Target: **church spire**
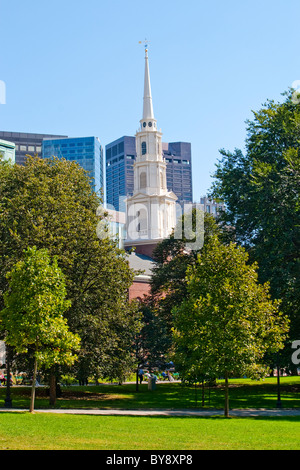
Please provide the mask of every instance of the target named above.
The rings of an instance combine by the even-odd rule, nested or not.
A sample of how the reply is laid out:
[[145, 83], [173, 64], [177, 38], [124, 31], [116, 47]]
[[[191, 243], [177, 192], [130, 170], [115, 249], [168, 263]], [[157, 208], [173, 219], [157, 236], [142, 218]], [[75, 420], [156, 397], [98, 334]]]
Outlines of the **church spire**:
[[145, 66], [144, 87], [143, 109], [143, 119], [154, 119], [154, 118], [151, 89], [150, 78], [149, 68], [148, 53], [147, 44], [145, 44]]
[[136, 134], [136, 159], [134, 163], [134, 188], [133, 195], [128, 197], [126, 207], [127, 211], [126, 226], [127, 239], [125, 243], [127, 247], [134, 246], [144, 250], [143, 254], [149, 253], [149, 247], [154, 247], [158, 241], [167, 237], [175, 226], [176, 222], [176, 207], [175, 205], [177, 198], [175, 194], [167, 189], [166, 168], [166, 162], [163, 157], [162, 146], [162, 132], [157, 130], [156, 122], [153, 111], [149, 69], [147, 43], [145, 40], [145, 66], [144, 89], [143, 117], [140, 122], [142, 124]]

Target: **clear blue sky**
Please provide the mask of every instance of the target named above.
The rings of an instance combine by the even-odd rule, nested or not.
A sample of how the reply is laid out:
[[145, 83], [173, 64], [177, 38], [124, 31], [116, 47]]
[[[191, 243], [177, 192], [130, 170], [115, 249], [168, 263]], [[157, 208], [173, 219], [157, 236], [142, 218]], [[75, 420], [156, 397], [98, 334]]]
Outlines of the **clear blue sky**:
[[0, 1], [0, 79], [6, 83], [6, 105], [0, 105], [0, 130], [8, 131], [65, 134], [71, 136], [99, 136], [103, 146], [124, 135], [135, 135], [142, 113], [144, 53], [140, 40], [149, 39], [149, 56], [154, 112], [165, 141], [186, 141], [192, 143], [193, 173], [193, 189], [195, 202], [209, 189], [220, 149], [243, 148], [245, 137], [245, 120], [252, 117], [251, 110], [258, 110], [267, 99], [282, 100], [281, 94], [300, 78], [300, 4], [299, 0], [230, 0], [224, 1], [180, 0], [84, 0], [53, 0], [49, 1], [33, 0]]

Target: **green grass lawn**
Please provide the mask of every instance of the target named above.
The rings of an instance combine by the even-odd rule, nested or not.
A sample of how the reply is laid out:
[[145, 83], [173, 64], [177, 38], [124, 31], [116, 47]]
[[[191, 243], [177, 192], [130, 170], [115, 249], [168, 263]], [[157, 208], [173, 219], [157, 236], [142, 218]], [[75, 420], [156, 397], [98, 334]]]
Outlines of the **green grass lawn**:
[[0, 412], [0, 450], [155, 450], [288, 450], [300, 450], [300, 418], [231, 418], [227, 419], [222, 417], [202, 418], [186, 417], [182, 418], [166, 417], [91, 416], [48, 414], [40, 414]]
[[[73, 450], [198, 450], [202, 449], [259, 450], [300, 450], [300, 417], [225, 418], [221, 416], [209, 417], [159, 417], [99, 416], [67, 415], [45, 413], [38, 413], [39, 408], [49, 409], [49, 401], [44, 388], [38, 388], [34, 414], [29, 414], [30, 387], [12, 387], [11, 394], [14, 408], [22, 408], [25, 412], [0, 412], [0, 450], [10, 449]], [[56, 408], [142, 409], [140, 408], [194, 409], [202, 407], [201, 389], [193, 387], [184, 387], [177, 383], [158, 383], [155, 391], [149, 391], [146, 383], [139, 387], [139, 392], [135, 391], [135, 384], [90, 386], [84, 387], [62, 387], [62, 397], [57, 400]], [[268, 378], [259, 382], [243, 379], [231, 379], [230, 384], [230, 408], [275, 408], [277, 399], [276, 378]], [[283, 408], [300, 408], [300, 377], [281, 377], [281, 396]], [[219, 381], [217, 386], [205, 391], [205, 408], [224, 408], [224, 383]], [[5, 388], [0, 387], [0, 406], [4, 408]]]

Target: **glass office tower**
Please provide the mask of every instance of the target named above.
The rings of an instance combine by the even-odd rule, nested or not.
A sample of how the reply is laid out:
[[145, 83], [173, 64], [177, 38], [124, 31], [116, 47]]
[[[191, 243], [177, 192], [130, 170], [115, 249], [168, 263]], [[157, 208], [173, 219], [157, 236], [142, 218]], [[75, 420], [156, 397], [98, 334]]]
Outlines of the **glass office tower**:
[[26, 160], [26, 155], [30, 155], [32, 156], [37, 155], [42, 158], [42, 143], [44, 138], [55, 138], [68, 137], [63, 135], [44, 134], [28, 133], [14, 132], [4, 131], [0, 131], [0, 139], [6, 140], [15, 143], [15, 163], [23, 166]]
[[106, 146], [106, 204], [110, 207], [117, 211], [125, 211], [124, 197], [133, 194], [134, 186], [134, 180], [133, 165], [136, 158], [135, 137], [124, 136], [111, 143]]
[[103, 149], [98, 137], [90, 137], [65, 138], [53, 139], [43, 139], [42, 152], [43, 158], [50, 158], [53, 156], [60, 158], [64, 158], [69, 161], [74, 161], [81, 165], [83, 169], [87, 170], [90, 176], [94, 181], [93, 185], [96, 192], [104, 193], [103, 187], [104, 183], [103, 172]]
[[[121, 202], [125, 197], [133, 195], [134, 183], [134, 174], [133, 167], [136, 157], [136, 148], [135, 137], [129, 136], [124, 136], [110, 143], [105, 147], [106, 157], [106, 203], [117, 211], [125, 211], [125, 205]], [[167, 189], [174, 192], [178, 198], [177, 202], [182, 206], [185, 204], [193, 202], [192, 187], [192, 172], [191, 149], [191, 144], [183, 142], [177, 142], [173, 143], [162, 143], [163, 154], [167, 164], [166, 174], [167, 176]]]

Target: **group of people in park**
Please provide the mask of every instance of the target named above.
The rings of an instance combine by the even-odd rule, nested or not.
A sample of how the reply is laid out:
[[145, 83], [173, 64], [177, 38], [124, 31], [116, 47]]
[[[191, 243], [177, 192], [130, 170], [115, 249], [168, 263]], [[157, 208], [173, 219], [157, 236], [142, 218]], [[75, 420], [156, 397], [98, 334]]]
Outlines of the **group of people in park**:
[[[2, 373], [4, 372], [1, 372], [0, 375], [0, 386], [3, 386], [1, 385], [5, 386], [7, 381], [7, 376]], [[11, 386], [13, 382], [12, 380], [12, 376], [10, 373], [10, 382]]]
[[160, 379], [163, 380], [174, 381], [174, 377], [172, 375], [169, 370], [165, 371], [164, 371], [160, 374], [149, 373], [148, 371], [144, 371], [141, 367], [138, 372], [138, 375], [140, 384], [144, 381], [142, 380], [147, 380], [150, 378], [154, 378], [155, 380], [156, 381]]

